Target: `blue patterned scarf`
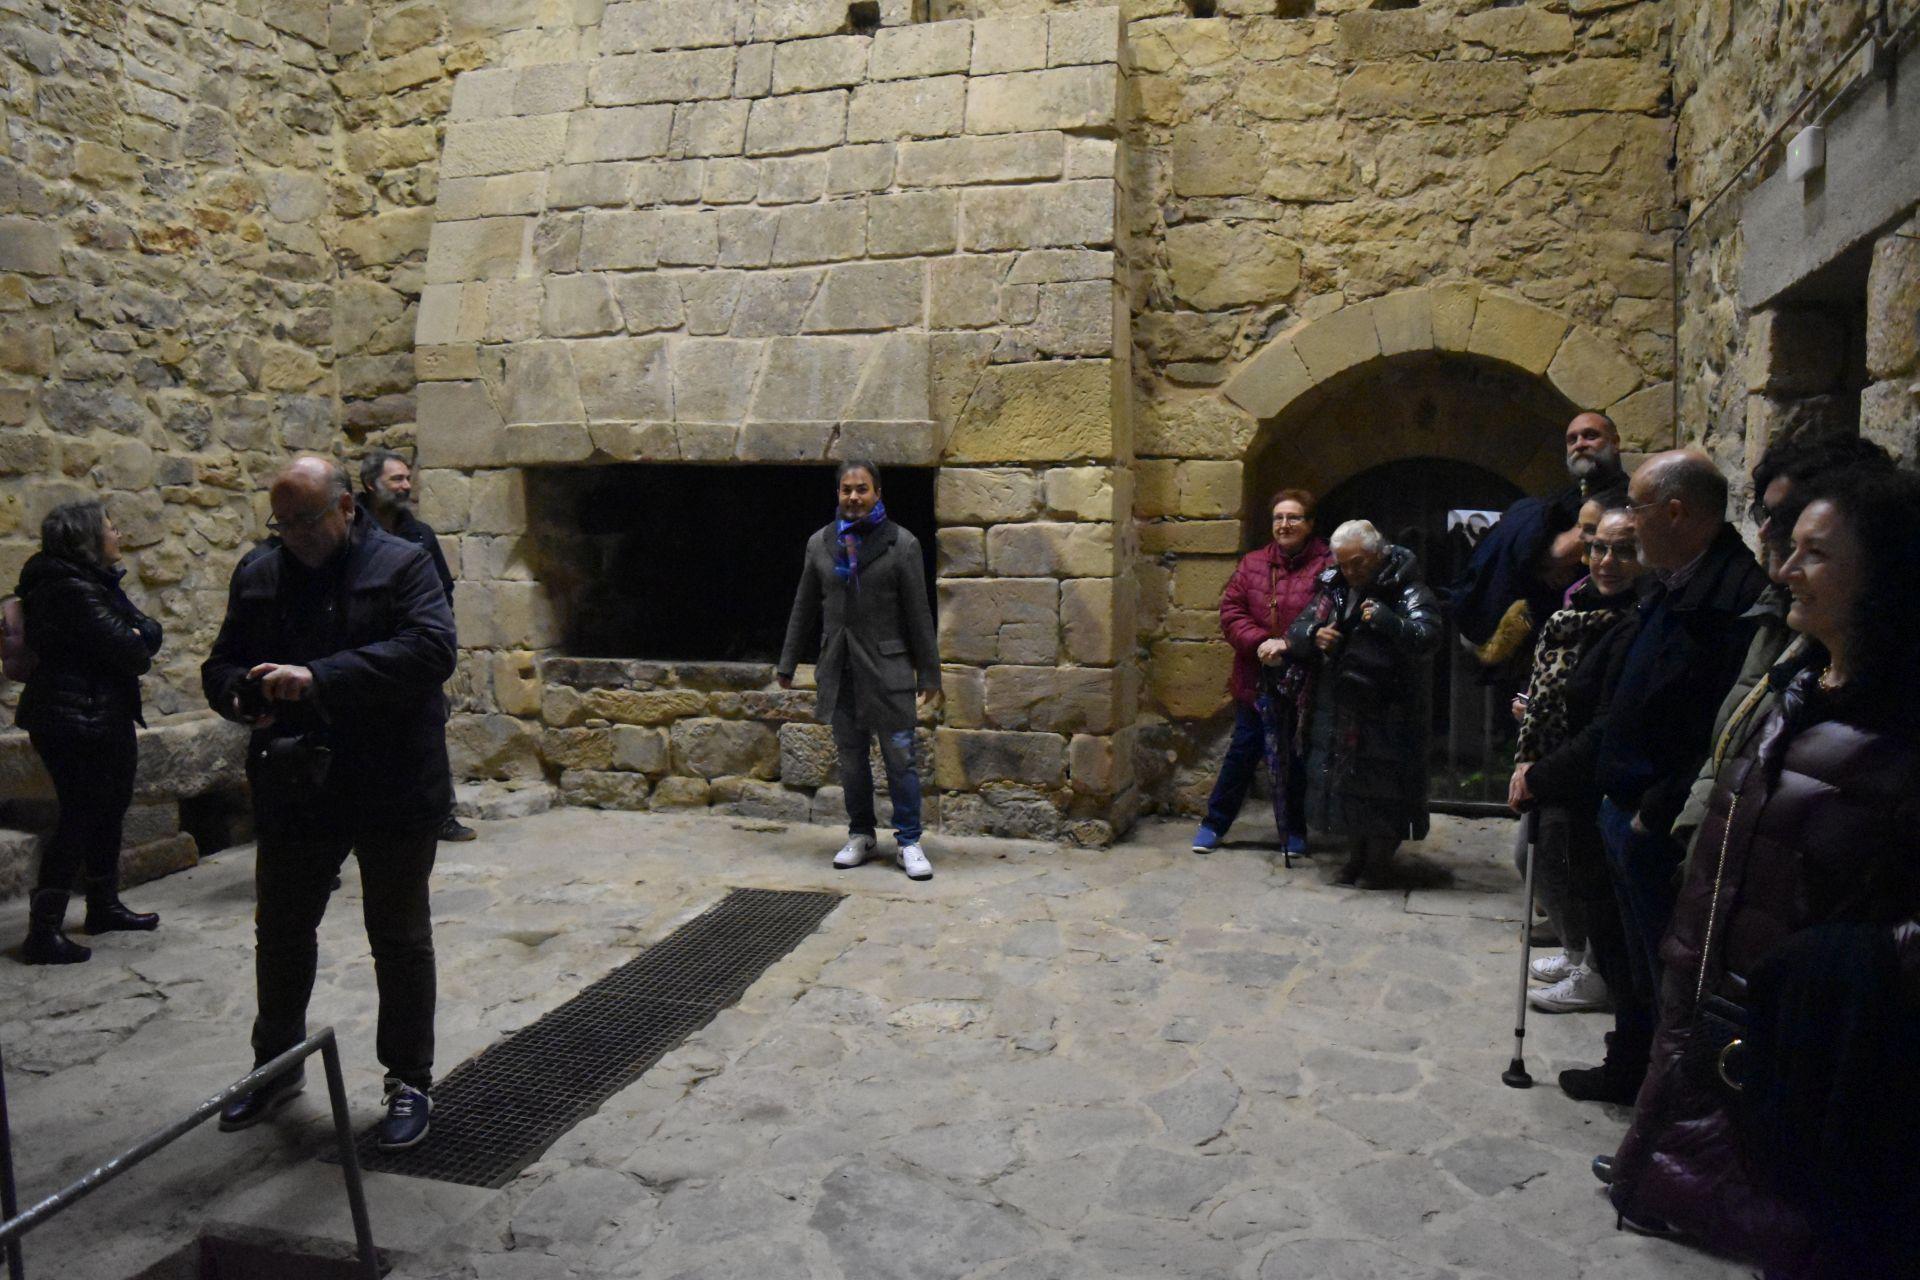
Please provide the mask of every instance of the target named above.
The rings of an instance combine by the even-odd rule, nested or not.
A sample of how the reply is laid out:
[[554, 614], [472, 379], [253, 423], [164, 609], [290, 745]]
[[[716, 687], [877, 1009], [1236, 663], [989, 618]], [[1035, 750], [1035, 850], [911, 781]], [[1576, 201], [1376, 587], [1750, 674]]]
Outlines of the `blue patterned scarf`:
[[836, 525], [838, 544], [835, 559], [835, 571], [838, 577], [851, 583], [854, 589], [858, 590], [859, 548], [865, 537], [881, 526], [888, 519], [883, 501], [878, 501], [865, 517], [853, 521], [838, 519]]

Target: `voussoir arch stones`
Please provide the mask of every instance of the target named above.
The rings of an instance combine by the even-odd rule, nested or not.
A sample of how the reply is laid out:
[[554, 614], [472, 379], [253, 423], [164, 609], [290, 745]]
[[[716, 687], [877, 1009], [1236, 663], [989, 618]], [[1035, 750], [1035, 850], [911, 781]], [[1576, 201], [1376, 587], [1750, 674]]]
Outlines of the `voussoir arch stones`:
[[1616, 421], [1629, 448], [1664, 447], [1672, 438], [1669, 382], [1650, 384], [1640, 368], [1606, 336], [1516, 294], [1470, 282], [1442, 282], [1349, 304], [1301, 323], [1275, 337], [1236, 371], [1221, 390], [1226, 398], [1261, 421], [1272, 421], [1313, 389], [1346, 372], [1396, 356], [1419, 352], [1458, 352], [1508, 364], [1544, 379], [1573, 405], [1604, 410]]

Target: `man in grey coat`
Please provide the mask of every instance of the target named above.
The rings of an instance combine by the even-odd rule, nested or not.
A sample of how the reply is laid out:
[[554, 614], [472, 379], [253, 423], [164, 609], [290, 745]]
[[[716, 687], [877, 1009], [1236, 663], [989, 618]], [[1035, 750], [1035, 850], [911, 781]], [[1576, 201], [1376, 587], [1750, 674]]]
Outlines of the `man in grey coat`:
[[850, 460], [838, 467], [838, 517], [810, 537], [777, 671], [780, 685], [789, 689], [804, 646], [816, 634], [819, 638], [816, 715], [831, 722], [849, 819], [849, 840], [833, 859], [836, 869], [859, 867], [876, 853], [876, 819], [869, 751], [871, 739], [877, 735], [893, 808], [898, 863], [913, 880], [930, 880], [933, 870], [921, 847], [921, 787], [913, 758], [917, 704], [936, 707], [940, 699], [938, 651], [920, 544], [914, 535], [886, 518], [878, 467], [868, 460]]

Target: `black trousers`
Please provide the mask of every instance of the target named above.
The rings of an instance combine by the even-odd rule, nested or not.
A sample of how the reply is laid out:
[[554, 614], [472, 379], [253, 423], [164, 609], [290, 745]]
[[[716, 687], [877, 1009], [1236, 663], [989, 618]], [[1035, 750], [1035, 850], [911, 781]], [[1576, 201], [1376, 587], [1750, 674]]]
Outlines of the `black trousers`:
[[116, 889], [123, 822], [132, 799], [137, 758], [135, 727], [130, 720], [121, 732], [94, 738], [35, 732], [28, 736], [53, 780], [59, 811], [55, 832], [42, 851], [35, 891], [71, 892], [80, 873], [93, 883]]
[[251, 1038], [256, 1066], [302, 1041], [307, 1033], [306, 1014], [317, 967], [317, 934], [336, 876], [350, 850], [360, 860], [364, 923], [372, 954], [379, 1001], [376, 1052], [390, 1086], [403, 1083], [427, 1090], [432, 1080], [436, 976], [429, 903], [429, 880], [437, 849], [438, 823], [421, 831], [353, 835], [322, 830], [260, 834], [256, 864], [256, 972], [258, 1011]]

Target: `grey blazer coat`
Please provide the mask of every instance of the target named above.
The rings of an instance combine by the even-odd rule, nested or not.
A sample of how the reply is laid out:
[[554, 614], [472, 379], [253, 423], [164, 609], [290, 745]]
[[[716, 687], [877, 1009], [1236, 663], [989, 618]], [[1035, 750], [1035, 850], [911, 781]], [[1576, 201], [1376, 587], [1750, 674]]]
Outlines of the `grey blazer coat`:
[[889, 519], [866, 538], [861, 548], [858, 590], [835, 574], [836, 524], [829, 523], [810, 537], [777, 671], [783, 678], [792, 676], [808, 639], [817, 633], [821, 645], [817, 671], [816, 719], [831, 722], [840, 701], [843, 672], [852, 676], [852, 700], [863, 728], [888, 731], [914, 728], [916, 721], [915, 690], [939, 688], [940, 673], [935, 626], [928, 602], [921, 546], [915, 536]]

